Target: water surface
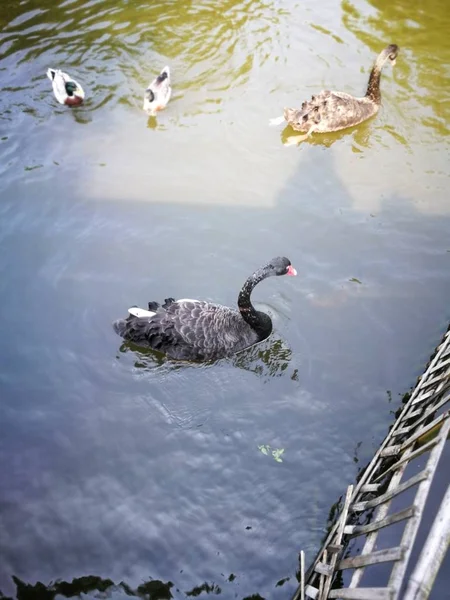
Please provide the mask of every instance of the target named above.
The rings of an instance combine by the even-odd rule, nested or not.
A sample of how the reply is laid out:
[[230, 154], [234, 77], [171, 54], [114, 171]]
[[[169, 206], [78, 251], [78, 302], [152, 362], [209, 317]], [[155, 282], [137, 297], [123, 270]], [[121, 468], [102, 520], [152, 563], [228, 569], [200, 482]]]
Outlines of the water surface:
[[[26, 1], [0, 4], [0, 296], [2, 305], [0, 449], [1, 523], [0, 589], [6, 596], [24, 593], [23, 585], [94, 576], [77, 582], [83, 591], [102, 588], [98, 581], [125, 582], [116, 595], [155, 593], [142, 586], [152, 579], [173, 583], [154, 597], [182, 598], [203, 592], [241, 599], [254, 593], [275, 600], [288, 597], [295, 588], [298, 550], [304, 549], [310, 561], [324, 536], [330, 507], [373, 454], [405, 392], [419, 374], [449, 322], [450, 206], [448, 198], [449, 75], [448, 12], [446, 2], [436, 0], [424, 11], [404, 2], [357, 2], [226, 1], [219, 15], [214, 2], [133, 2], [104, 0]], [[300, 276], [269, 280], [258, 286], [253, 298], [274, 317], [275, 334], [261, 346], [212, 365], [178, 366], [122, 345], [109, 324], [131, 305], [169, 297], [196, 297], [233, 305], [243, 281], [255, 268], [277, 254], [289, 256]], [[349, 131], [315, 137], [295, 149], [282, 146], [287, 132], [267, 127], [269, 119], [325, 87], [362, 95], [375, 54], [392, 41], [402, 48], [395, 68], [382, 73], [383, 108], [377, 118]], [[45, 74], [47, 67], [62, 67], [82, 83], [88, 98], [83, 107], [72, 110], [57, 104]], [[173, 97], [166, 111], [154, 119], [141, 112], [143, 89], [166, 63], [172, 69]], [[283, 451], [281, 463], [259, 451], [262, 444]]]

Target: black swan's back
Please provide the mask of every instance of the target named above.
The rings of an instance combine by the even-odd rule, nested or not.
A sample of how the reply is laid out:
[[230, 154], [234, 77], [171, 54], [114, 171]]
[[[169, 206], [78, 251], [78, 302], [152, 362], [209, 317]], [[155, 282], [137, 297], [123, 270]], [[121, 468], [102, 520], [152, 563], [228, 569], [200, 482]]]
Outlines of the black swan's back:
[[189, 301], [173, 302], [167, 309], [157, 312], [153, 317], [141, 318], [130, 315], [127, 319], [116, 321], [113, 326], [117, 333], [126, 340], [141, 345], [148, 346], [170, 356], [175, 359], [201, 361], [222, 358], [254, 344], [271, 334], [271, 320], [265, 315], [270, 322], [263, 338], [242, 318], [239, 312], [227, 307], [202, 301]]
[[207, 302], [186, 299], [177, 301], [169, 298], [161, 308], [157, 303], [149, 303], [150, 311], [130, 309], [128, 318], [116, 321], [113, 325], [116, 332], [123, 338], [138, 345], [146, 346], [166, 354], [175, 359], [200, 361], [216, 359], [231, 355], [268, 337], [273, 329], [270, 317], [264, 313], [255, 310], [250, 300], [252, 289], [265, 278], [274, 275], [297, 275], [289, 260], [284, 257], [273, 259], [270, 263], [259, 269], [245, 282], [238, 299], [238, 310]]

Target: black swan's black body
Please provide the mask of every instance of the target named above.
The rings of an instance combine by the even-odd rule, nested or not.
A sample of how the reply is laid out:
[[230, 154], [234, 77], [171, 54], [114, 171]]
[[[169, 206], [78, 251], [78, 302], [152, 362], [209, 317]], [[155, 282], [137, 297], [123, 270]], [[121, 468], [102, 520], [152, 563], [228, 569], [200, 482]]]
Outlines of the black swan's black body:
[[272, 322], [267, 314], [255, 310], [250, 300], [251, 291], [261, 280], [273, 275], [296, 275], [295, 270], [288, 259], [278, 257], [256, 271], [245, 283], [238, 297], [238, 310], [204, 301], [167, 299], [162, 307], [154, 302], [149, 303], [149, 311], [141, 311], [146, 316], [137, 316], [130, 314], [127, 319], [118, 320], [114, 324], [115, 331], [123, 338], [138, 345], [150, 347], [175, 359], [198, 361], [211, 360], [229, 356], [268, 337], [272, 330]]

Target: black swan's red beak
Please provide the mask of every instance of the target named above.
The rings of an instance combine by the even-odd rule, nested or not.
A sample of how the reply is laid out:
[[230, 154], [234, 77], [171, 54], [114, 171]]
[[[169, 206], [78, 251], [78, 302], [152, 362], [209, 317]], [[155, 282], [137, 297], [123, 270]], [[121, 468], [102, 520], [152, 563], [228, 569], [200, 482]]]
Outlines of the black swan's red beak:
[[286, 274], [290, 276], [296, 276], [297, 274], [297, 272], [295, 268], [291, 265], [289, 265], [287, 269], [287, 270]]

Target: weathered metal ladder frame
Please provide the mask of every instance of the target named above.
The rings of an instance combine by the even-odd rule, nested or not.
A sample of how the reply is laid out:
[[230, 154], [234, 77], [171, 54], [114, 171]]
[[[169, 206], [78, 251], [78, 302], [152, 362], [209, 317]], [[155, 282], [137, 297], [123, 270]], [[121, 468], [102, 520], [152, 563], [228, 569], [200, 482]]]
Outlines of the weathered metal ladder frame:
[[[450, 333], [449, 329], [430, 364], [419, 380], [410, 398], [355, 488], [349, 487], [340, 517], [330, 532], [323, 546], [292, 599], [297, 600], [302, 596], [319, 600], [334, 598], [358, 600], [398, 600], [411, 552], [435, 471], [450, 431], [450, 410], [433, 419], [435, 413], [450, 401]], [[435, 521], [445, 525], [437, 541], [430, 533], [402, 600], [425, 600], [450, 542], [450, 485]], [[392, 561], [392, 569], [387, 587], [370, 588], [358, 587], [366, 566]], [[407, 520], [399, 547], [374, 551], [378, 534], [381, 529], [403, 520]], [[344, 547], [343, 536], [354, 537], [358, 535], [367, 535], [361, 555], [341, 560]], [[388, 516], [390, 505], [393, 498], [402, 492], [417, 485], [415, 498], [411, 506]], [[401, 484], [402, 477], [410, 460], [430, 450], [426, 467]], [[346, 525], [349, 513], [360, 513], [378, 506], [376, 517], [369, 525]], [[332, 582], [337, 571], [351, 568], [355, 570], [348, 588], [330, 590]], [[377, 494], [383, 480], [390, 472], [392, 476], [386, 492], [369, 500], [364, 500], [364, 494]], [[395, 464], [384, 468], [386, 458], [399, 457]], [[430, 556], [430, 549], [435, 545], [439, 550], [434, 557]], [[422, 578], [427, 567], [427, 581]]]

